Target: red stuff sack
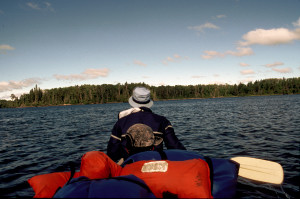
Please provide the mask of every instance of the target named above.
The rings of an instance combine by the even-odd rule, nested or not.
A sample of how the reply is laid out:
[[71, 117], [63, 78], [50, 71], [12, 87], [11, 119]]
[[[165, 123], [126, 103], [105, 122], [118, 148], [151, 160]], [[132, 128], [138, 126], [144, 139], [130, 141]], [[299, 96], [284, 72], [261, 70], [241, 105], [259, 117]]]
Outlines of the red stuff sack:
[[82, 156], [81, 163], [80, 172], [80, 176], [85, 176], [89, 178], [90, 179], [98, 179], [112, 177], [119, 176], [119, 174], [122, 168], [121, 166], [117, 164], [104, 153], [99, 151], [91, 151], [86, 153]]
[[164, 194], [175, 195], [179, 198], [213, 198], [211, 193], [211, 189], [210, 174], [209, 167], [205, 161], [200, 159], [190, 159], [192, 160], [178, 161], [170, 161], [166, 160], [156, 161], [140, 161], [128, 164], [122, 169], [120, 175], [127, 175], [132, 174], [143, 180], [149, 187], [156, 197], [161, 198], [167, 195]]
[[[73, 179], [81, 176], [85, 176], [91, 179], [107, 178], [112, 177], [118, 176], [122, 168], [110, 159], [105, 153], [98, 151], [90, 151], [83, 155], [81, 160], [81, 164], [80, 171], [74, 174]], [[70, 178], [71, 172], [56, 172], [54, 173], [44, 174], [35, 176], [29, 179], [28, 182], [33, 189], [35, 193], [35, 198], [52, 198], [57, 190], [65, 185]]]
[[[34, 199], [35, 198], [52, 198], [57, 190], [59, 189], [57, 188], [63, 187], [65, 183], [69, 180], [71, 172], [56, 172], [54, 173], [44, 174], [35, 176], [29, 179], [28, 182], [33, 189], [35, 193]], [[78, 177], [79, 173], [79, 172], [74, 173], [74, 178]]]

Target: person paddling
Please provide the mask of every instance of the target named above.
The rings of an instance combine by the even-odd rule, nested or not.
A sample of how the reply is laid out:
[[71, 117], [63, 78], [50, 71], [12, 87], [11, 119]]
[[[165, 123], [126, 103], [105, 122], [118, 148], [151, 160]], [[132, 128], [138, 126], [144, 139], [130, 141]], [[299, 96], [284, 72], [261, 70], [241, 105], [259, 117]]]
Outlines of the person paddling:
[[144, 87], [136, 87], [128, 101], [132, 108], [119, 112], [118, 119], [113, 128], [107, 147], [107, 155], [116, 162], [122, 158], [127, 159], [132, 153], [136, 153], [140, 151], [151, 150], [158, 151], [163, 149], [163, 142], [167, 149], [178, 149], [187, 150], [179, 140], [175, 134], [174, 130], [170, 121], [166, 117], [153, 113], [151, 109], [153, 102], [150, 97], [150, 90]]

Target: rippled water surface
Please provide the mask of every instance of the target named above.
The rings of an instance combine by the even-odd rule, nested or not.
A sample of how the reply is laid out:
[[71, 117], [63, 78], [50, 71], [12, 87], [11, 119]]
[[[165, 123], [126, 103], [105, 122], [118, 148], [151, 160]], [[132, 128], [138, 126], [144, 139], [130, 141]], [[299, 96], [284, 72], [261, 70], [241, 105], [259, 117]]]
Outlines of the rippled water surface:
[[[188, 150], [192, 150], [204, 155], [216, 158], [228, 158], [240, 155], [265, 159], [278, 162], [282, 165], [285, 173], [285, 178], [282, 188], [265, 184], [258, 184], [245, 179], [239, 178], [237, 193], [238, 198], [266, 197], [271, 198], [299, 198], [300, 172], [300, 95], [277, 96], [204, 99], [164, 101], [155, 102], [152, 110], [156, 113], [166, 116], [173, 124], [176, 134]], [[127, 103], [84, 105], [29, 108], [7, 109], [0, 109], [0, 196], [19, 197], [32, 197], [34, 193], [27, 183], [28, 179], [35, 175], [59, 171], [66, 171], [69, 162], [75, 162], [79, 169], [81, 156], [87, 151], [96, 150], [106, 152], [107, 143], [112, 128], [117, 119], [117, 113], [130, 107]]]

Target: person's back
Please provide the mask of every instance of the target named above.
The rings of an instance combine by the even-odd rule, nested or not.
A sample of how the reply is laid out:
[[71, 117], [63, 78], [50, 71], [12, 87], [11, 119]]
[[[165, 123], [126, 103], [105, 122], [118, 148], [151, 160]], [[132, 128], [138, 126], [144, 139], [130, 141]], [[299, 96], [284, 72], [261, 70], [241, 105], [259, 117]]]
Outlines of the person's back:
[[133, 125], [138, 124], [143, 124], [149, 127], [152, 131], [154, 135], [154, 141], [152, 150], [158, 151], [163, 149], [163, 141], [168, 149], [181, 149], [185, 150], [185, 148], [176, 136], [173, 128], [169, 120], [163, 116], [158, 115], [152, 112], [150, 108], [153, 104], [153, 102], [150, 98], [150, 91], [143, 87], [136, 87], [133, 92], [133, 96], [129, 98], [129, 104], [134, 108], [123, 111], [119, 115], [119, 119], [114, 126], [112, 132], [107, 148], [107, 155], [115, 161], [117, 161], [122, 158], [127, 158], [130, 154], [126, 145], [126, 141], [125, 136], [128, 131]]

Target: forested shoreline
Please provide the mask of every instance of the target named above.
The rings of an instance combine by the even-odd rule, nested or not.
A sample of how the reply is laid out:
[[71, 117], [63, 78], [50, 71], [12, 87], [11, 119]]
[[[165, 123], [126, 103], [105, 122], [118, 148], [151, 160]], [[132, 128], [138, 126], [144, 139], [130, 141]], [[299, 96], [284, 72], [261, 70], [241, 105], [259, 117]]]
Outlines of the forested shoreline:
[[151, 90], [151, 96], [154, 101], [167, 100], [201, 98], [235, 97], [244, 96], [275, 95], [296, 94], [300, 94], [300, 77], [295, 78], [268, 79], [247, 83], [249, 84], [241, 84], [228, 85], [230, 84], [220, 85], [215, 84], [207, 85], [191, 85], [185, 86], [181, 85], [169, 86], [150, 86], [144, 83], [129, 83], [112, 85], [112, 84], [74, 86], [61, 88], [56, 88], [44, 90], [40, 89], [37, 85], [26, 94], [17, 97], [13, 94], [11, 94], [11, 100], [0, 100], [0, 108], [34, 107], [41, 106], [73, 105], [82, 104], [99, 104], [119, 102], [127, 102], [132, 93], [132, 90], [137, 86], [145, 86]]

